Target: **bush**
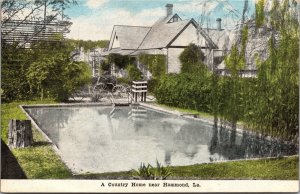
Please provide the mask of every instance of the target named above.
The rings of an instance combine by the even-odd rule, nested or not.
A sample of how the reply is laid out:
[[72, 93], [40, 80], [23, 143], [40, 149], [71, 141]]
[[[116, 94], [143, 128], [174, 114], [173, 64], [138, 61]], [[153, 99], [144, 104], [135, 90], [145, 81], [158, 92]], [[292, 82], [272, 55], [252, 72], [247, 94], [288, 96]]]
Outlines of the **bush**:
[[14, 49], [12, 45], [8, 45], [3, 43], [2, 47], [1, 70], [1, 88], [3, 91], [1, 98], [3, 102], [6, 102], [14, 100], [30, 99], [33, 96], [30, 92], [30, 87], [28, 82], [26, 78], [26, 74], [32, 60], [31, 59], [34, 53], [34, 51], [27, 49], [17, 49], [19, 50]]
[[132, 81], [137, 80], [141, 80], [142, 76], [142, 72], [134, 65], [133, 64], [129, 64], [126, 69], [128, 72], [129, 76], [129, 80]]
[[90, 82], [90, 70], [88, 64], [81, 62], [74, 62], [65, 60], [65, 58], [59, 54], [50, 57], [42, 58], [32, 63], [28, 70], [26, 75], [28, 82], [30, 86], [30, 91], [37, 94], [42, 98], [46, 97], [49, 98], [53, 98], [59, 101], [67, 101], [71, 94], [84, 85]]
[[108, 56], [108, 62], [109, 64], [113, 64], [114, 63], [119, 69], [126, 68], [127, 66], [131, 61], [131, 60], [128, 56], [124, 56], [119, 54], [114, 53], [110, 53]]
[[202, 52], [200, 47], [196, 45], [191, 43], [188, 47], [184, 49], [184, 51], [180, 54], [179, 58], [182, 65], [181, 68], [181, 72], [184, 73], [192, 73], [196, 70], [197, 72], [199, 69], [206, 68], [206, 67], [203, 63], [204, 57], [204, 53]]
[[110, 72], [110, 65], [105, 59], [100, 66], [101, 75], [102, 74], [109, 74]]
[[172, 174], [171, 169], [170, 171], [169, 167], [165, 167], [162, 165], [157, 161], [156, 162], [156, 168], [155, 168], [149, 164], [147, 165], [146, 165], [143, 163], [141, 163], [141, 165], [138, 170], [133, 170], [133, 174], [136, 176], [138, 176], [142, 179], [151, 180], [164, 180]]
[[143, 64], [149, 71], [152, 75], [154, 79], [158, 79], [166, 74], [166, 56], [164, 55], [156, 55], [144, 54], [140, 54], [138, 57], [139, 60], [141, 64]]
[[74, 48], [66, 42], [63, 44], [58, 43], [56, 44], [52, 44], [42, 41], [44, 42], [38, 42], [32, 45], [35, 49], [17, 49], [10, 45], [2, 45], [3, 50], [2, 67], [2, 84], [3, 94], [2, 98], [4, 101], [23, 100], [33, 99], [39, 97], [41, 98], [48, 97], [61, 101], [67, 100], [70, 95], [76, 90], [90, 81], [90, 74], [91, 72], [87, 64], [80, 62], [74, 62], [70, 57]]
[[153, 78], [149, 80], [148, 81], [148, 86], [147, 87], [149, 92], [152, 93], [155, 91], [156, 87], [158, 87], [159, 81], [161, 81], [157, 78]]
[[154, 92], [156, 98], [159, 103], [182, 108], [194, 109], [199, 111], [210, 112], [212, 111], [211, 106], [211, 100], [212, 82], [211, 80], [212, 76], [208, 72], [200, 77], [198, 73], [190, 74], [186, 73], [178, 74], [170, 74], [162, 78]]

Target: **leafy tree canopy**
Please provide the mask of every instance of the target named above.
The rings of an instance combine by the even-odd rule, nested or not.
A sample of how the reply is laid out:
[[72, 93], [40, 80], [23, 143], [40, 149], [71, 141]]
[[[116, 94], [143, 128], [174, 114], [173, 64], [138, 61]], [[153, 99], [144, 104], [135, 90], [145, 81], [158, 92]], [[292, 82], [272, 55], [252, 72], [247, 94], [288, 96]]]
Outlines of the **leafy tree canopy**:
[[109, 40], [103, 40], [93, 41], [89, 40], [85, 41], [86, 40], [81, 40], [67, 39], [67, 41], [71, 43], [74, 47], [81, 48], [85, 49], [84, 50], [84, 51], [88, 51], [96, 48], [107, 48], [109, 43]]

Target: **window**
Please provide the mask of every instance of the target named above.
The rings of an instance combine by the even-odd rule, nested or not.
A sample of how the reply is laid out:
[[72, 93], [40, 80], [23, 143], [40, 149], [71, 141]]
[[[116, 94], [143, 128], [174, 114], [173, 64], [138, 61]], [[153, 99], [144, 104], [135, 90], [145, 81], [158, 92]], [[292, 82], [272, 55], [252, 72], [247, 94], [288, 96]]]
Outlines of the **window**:
[[168, 22], [169, 23], [171, 23], [181, 21], [181, 19], [177, 14], [173, 16]]
[[173, 19], [173, 22], [178, 22], [178, 17], [176, 15]]

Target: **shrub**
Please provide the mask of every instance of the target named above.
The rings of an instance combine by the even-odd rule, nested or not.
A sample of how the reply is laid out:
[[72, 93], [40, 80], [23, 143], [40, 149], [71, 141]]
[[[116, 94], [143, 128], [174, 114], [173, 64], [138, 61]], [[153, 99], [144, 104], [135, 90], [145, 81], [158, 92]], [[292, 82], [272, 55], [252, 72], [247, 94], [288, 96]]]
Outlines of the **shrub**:
[[90, 70], [88, 65], [82, 62], [78, 62], [66, 61], [62, 55], [58, 54], [51, 57], [43, 58], [32, 63], [28, 70], [26, 76], [29, 83], [31, 92], [39, 94], [41, 98], [48, 97], [53, 98], [60, 101], [64, 101], [68, 100], [69, 96], [78, 89], [84, 85], [90, 82]]
[[105, 59], [100, 66], [101, 75], [102, 74], [109, 74], [110, 72], [110, 65]]
[[154, 78], [158, 79], [163, 76], [165, 75], [166, 71], [166, 56], [164, 55], [154, 55], [144, 54], [140, 54], [138, 57], [139, 60], [141, 64], [143, 64], [147, 68]]
[[191, 43], [188, 47], [184, 49], [184, 51], [180, 54], [179, 58], [182, 65], [181, 68], [181, 72], [184, 73], [193, 73], [196, 69], [197, 71], [200, 69], [205, 68], [207, 67], [203, 64], [204, 56], [203, 52], [202, 52], [200, 47], [196, 45]]
[[186, 73], [178, 74], [170, 74], [162, 78], [154, 92], [156, 98], [159, 103], [165, 104], [170, 106], [174, 106], [182, 108], [186, 108], [191, 109], [208, 112], [211, 112], [211, 95], [212, 85], [211, 76], [208, 72], [201, 76], [197, 73], [191, 74]]
[[160, 80], [157, 78], [153, 78], [149, 80], [148, 79], [148, 84], [147, 88], [150, 93], [153, 93], [155, 89], [158, 85]]
[[157, 161], [156, 162], [156, 168], [155, 168], [149, 164], [147, 165], [146, 165], [143, 163], [142, 162], [138, 170], [133, 170], [133, 174], [136, 176], [140, 177], [141, 179], [152, 180], [164, 180], [169, 176], [172, 174], [172, 173], [169, 168], [170, 167], [165, 167], [162, 165]]
[[152, 75], [152, 77], [149, 81], [148, 79], [148, 91], [150, 92], [154, 92], [154, 90], [157, 86], [158, 83], [161, 78], [161, 77], [165, 76], [166, 72], [166, 56], [164, 55], [157, 55], [143, 54], [143, 53], [139, 55], [138, 58], [141, 64], [143, 64]]
[[32, 45], [35, 49], [16, 49], [9, 45], [3, 45], [4, 50], [2, 61], [2, 84], [3, 94], [2, 99], [5, 101], [32, 99], [39, 97], [49, 97], [61, 101], [67, 100], [70, 94], [90, 81], [90, 70], [87, 64], [80, 62], [73, 62], [70, 57], [74, 48], [68, 44], [53, 44], [47, 43], [43, 42], [38, 42]]
[[135, 62], [135, 58], [124, 55], [124, 56], [120, 54], [112, 53], [108, 55], [108, 63], [110, 64], [114, 63], [119, 69], [125, 68], [130, 64], [134, 64]]
[[142, 76], [142, 72], [134, 65], [133, 64], [129, 64], [126, 69], [128, 72], [130, 82], [131, 81], [137, 80], [141, 80]]

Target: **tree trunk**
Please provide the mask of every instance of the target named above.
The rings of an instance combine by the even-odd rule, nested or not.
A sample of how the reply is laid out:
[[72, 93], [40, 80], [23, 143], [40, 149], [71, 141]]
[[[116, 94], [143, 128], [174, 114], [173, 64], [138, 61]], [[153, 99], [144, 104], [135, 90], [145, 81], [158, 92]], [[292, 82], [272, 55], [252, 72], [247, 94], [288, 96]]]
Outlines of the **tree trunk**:
[[14, 120], [16, 119], [9, 121], [8, 141], [8, 146], [12, 148], [23, 148], [32, 145], [33, 139], [31, 124], [31, 121], [29, 120]]

